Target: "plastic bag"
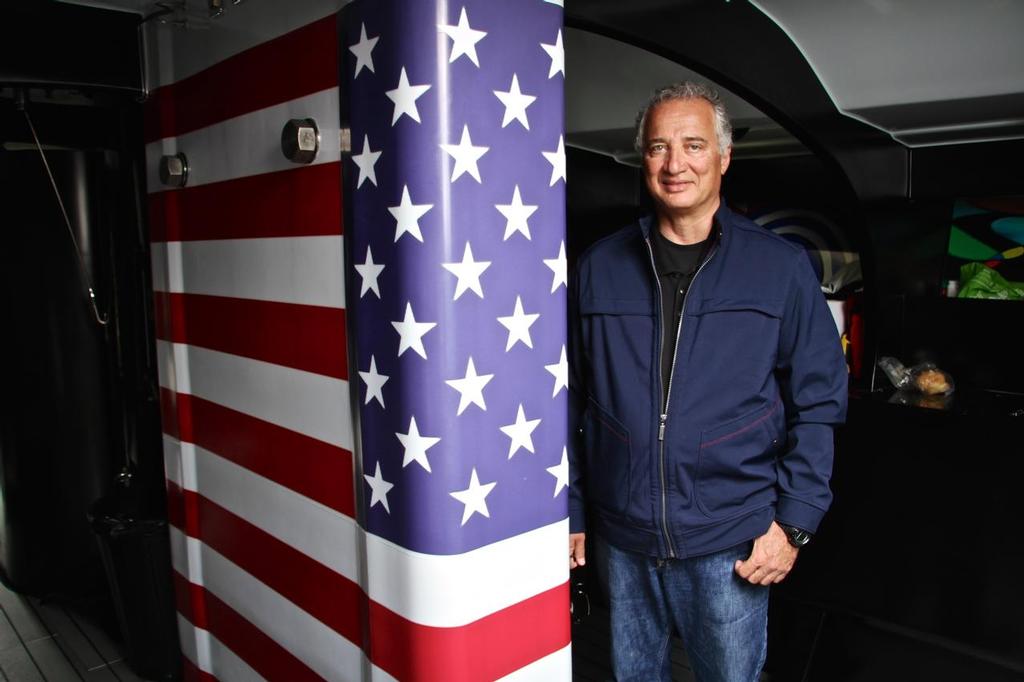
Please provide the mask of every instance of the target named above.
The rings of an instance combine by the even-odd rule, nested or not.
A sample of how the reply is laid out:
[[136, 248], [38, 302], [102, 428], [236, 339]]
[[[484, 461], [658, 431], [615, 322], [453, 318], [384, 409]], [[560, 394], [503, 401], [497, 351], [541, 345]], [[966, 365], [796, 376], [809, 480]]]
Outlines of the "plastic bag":
[[958, 294], [958, 298], [974, 298], [1008, 300], [1024, 300], [1024, 288], [1008, 281], [993, 269], [981, 263], [973, 262], [961, 266], [960, 273], [961, 286]]
[[940, 369], [933, 363], [921, 363], [908, 369], [897, 359], [886, 355], [877, 362], [895, 388], [901, 391], [917, 392], [929, 396], [947, 396], [953, 393], [955, 387], [952, 377], [946, 372]]

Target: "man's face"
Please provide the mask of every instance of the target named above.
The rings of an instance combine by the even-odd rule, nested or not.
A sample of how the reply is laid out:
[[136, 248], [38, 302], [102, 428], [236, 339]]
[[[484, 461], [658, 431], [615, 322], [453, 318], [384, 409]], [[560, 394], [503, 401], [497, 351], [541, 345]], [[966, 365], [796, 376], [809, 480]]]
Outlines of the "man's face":
[[717, 208], [722, 178], [730, 162], [731, 148], [721, 154], [714, 124], [714, 112], [710, 103], [700, 98], [672, 100], [658, 104], [648, 112], [644, 137], [643, 161], [646, 185], [655, 202], [659, 215], [667, 218], [680, 217], [698, 217]]

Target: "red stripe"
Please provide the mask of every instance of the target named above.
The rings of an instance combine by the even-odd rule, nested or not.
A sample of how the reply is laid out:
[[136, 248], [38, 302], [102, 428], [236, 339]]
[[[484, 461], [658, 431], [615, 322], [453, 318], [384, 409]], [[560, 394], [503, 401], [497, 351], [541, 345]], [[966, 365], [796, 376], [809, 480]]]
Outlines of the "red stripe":
[[[569, 645], [570, 637], [568, 615], [568, 587], [566, 583], [461, 627], [443, 628], [416, 624], [372, 601], [368, 603], [372, 661], [399, 679], [408, 680], [442, 679], [453, 682], [466, 682], [499, 678]], [[357, 645], [361, 642], [360, 614], [369, 601], [356, 584], [193, 491], [183, 491], [186, 506], [195, 509], [200, 522], [191, 534], [320, 621]], [[177, 486], [168, 481], [168, 490]]]
[[209, 673], [203, 671], [185, 657], [182, 657], [183, 665], [183, 682], [217, 682], [217, 678]]
[[146, 142], [183, 134], [243, 114], [320, 91], [338, 85], [338, 66], [336, 18], [331, 15], [221, 61], [194, 75], [155, 90], [145, 105], [144, 133]]
[[172, 241], [323, 235], [342, 235], [341, 171], [340, 162], [329, 162], [190, 187], [149, 194], [151, 241]]
[[568, 582], [464, 626], [451, 628], [438, 628], [416, 624], [374, 602], [370, 603], [371, 660], [378, 666], [400, 680], [429, 680], [442, 679], [448, 682], [472, 682], [498, 679], [570, 644]]
[[190, 400], [189, 394], [179, 394], [165, 387], [160, 387], [160, 407], [164, 433], [182, 441], [194, 442]]
[[174, 577], [176, 587], [193, 594], [206, 605], [207, 621], [203, 624], [189, 620], [197, 627], [207, 630], [219, 641], [263, 677], [269, 680], [319, 681], [324, 679], [211, 592], [203, 587], [189, 581], [175, 570]]
[[340, 379], [347, 379], [347, 353], [344, 309], [269, 301], [194, 294], [173, 293], [155, 297], [155, 320], [170, 321], [169, 328], [163, 323], [157, 325], [157, 337], [163, 340], [206, 348]]
[[210, 629], [205, 606], [205, 591], [201, 586], [191, 582], [177, 570], [172, 570], [176, 599], [176, 605], [177, 611], [196, 627], [208, 630]]
[[168, 506], [168, 522], [173, 526], [180, 529], [185, 529], [191, 527], [186, 521], [185, 501], [183, 493], [183, 488], [176, 483], [167, 479], [165, 483]]
[[[171, 523], [203, 542], [320, 621], [357, 645], [361, 641], [360, 612], [369, 609], [370, 657], [375, 664], [402, 680], [446, 679], [455, 682], [467, 682], [499, 678], [567, 646], [570, 640], [568, 617], [568, 584], [563, 584], [462, 627], [444, 628], [419, 625], [368, 599], [354, 583], [195, 492], [184, 491], [168, 481], [168, 498], [183, 497], [187, 520], [183, 526], [173, 518]], [[190, 604], [182, 604], [179, 593], [179, 610], [196, 609], [194, 597]], [[529, 633], [525, 636], [511, 637], [511, 633]]]
[[355, 517], [353, 465], [352, 454], [344, 449], [281, 427], [195, 396], [179, 393], [177, 400], [182, 410], [190, 415], [190, 438], [186, 440], [294, 491], [319, 502], [349, 517]]
[[[190, 536], [197, 537], [210, 547], [327, 626], [358, 645], [362, 638], [360, 622], [360, 604], [363, 594], [355, 583], [220, 506], [196, 492], [184, 490], [185, 507], [194, 509], [198, 517], [198, 528], [181, 528]], [[168, 482], [168, 490], [176, 485], [172, 482]]]

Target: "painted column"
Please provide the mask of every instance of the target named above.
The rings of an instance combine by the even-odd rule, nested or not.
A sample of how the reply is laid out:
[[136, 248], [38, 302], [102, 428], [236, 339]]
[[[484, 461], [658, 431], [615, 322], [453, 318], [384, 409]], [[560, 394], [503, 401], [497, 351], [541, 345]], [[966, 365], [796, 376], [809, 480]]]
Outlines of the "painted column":
[[566, 429], [567, 425], [565, 190], [562, 7], [543, 0], [356, 0], [341, 13], [342, 115], [351, 127], [352, 154], [345, 162], [350, 324], [358, 423], [357, 481], [359, 520], [366, 531], [367, 653], [372, 667], [400, 679], [486, 680], [515, 674], [516, 679], [569, 680]]

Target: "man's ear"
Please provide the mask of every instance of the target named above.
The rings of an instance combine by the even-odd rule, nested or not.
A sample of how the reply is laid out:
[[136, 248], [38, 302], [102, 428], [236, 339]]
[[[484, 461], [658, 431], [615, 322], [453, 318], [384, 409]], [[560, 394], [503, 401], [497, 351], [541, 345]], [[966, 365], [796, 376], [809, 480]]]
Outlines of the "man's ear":
[[731, 160], [731, 156], [732, 148], [730, 145], [721, 156], [721, 174], [724, 175], [729, 167]]

